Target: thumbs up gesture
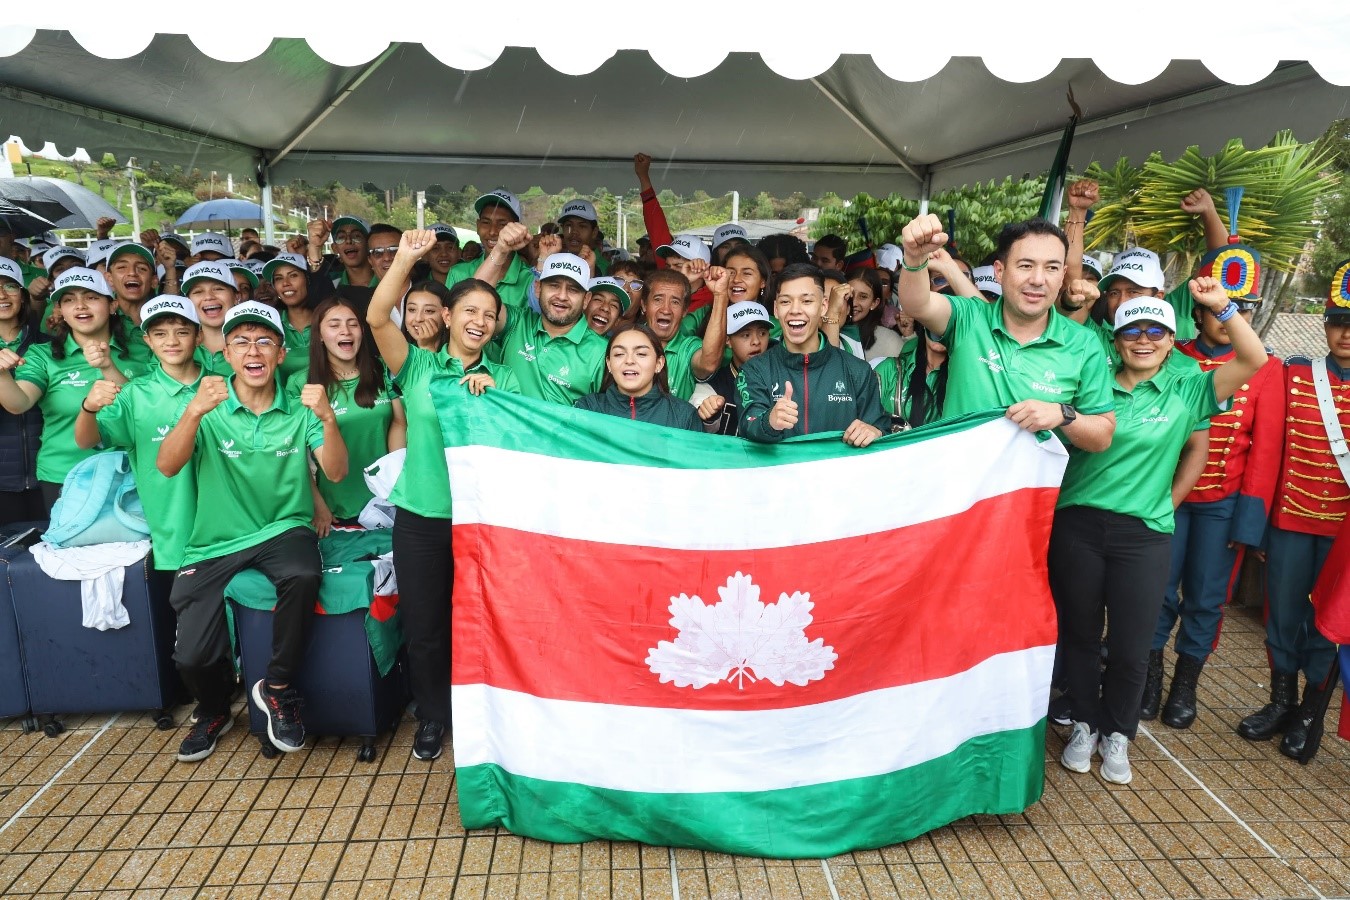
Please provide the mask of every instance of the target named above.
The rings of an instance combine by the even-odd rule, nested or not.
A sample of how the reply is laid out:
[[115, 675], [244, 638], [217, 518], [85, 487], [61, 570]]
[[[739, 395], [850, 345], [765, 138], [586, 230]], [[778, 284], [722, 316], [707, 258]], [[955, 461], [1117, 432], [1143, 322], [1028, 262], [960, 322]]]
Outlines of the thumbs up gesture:
[[794, 427], [799, 417], [798, 405], [793, 399], [793, 387], [791, 382], [786, 382], [783, 395], [774, 405], [770, 411], [768, 421], [771, 428], [781, 431]]

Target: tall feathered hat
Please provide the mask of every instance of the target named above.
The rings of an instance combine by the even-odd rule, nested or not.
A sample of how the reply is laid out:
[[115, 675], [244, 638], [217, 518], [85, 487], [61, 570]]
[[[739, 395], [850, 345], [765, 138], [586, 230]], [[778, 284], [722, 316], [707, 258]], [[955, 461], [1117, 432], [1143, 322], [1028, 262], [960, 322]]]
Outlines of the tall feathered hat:
[[1260, 282], [1260, 253], [1254, 248], [1243, 243], [1237, 232], [1239, 211], [1244, 188], [1240, 186], [1229, 188], [1225, 191], [1229, 220], [1229, 236], [1227, 245], [1210, 251], [1201, 259], [1197, 277], [1215, 277], [1232, 301], [1242, 308], [1254, 308], [1260, 304], [1259, 288]]

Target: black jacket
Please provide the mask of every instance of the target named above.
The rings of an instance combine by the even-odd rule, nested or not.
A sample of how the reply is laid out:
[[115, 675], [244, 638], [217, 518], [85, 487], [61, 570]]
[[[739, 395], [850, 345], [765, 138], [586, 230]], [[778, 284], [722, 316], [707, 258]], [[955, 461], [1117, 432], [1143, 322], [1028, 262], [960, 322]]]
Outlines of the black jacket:
[[[0, 408], [0, 491], [15, 492], [37, 488], [36, 459], [40, 445], [43, 422], [42, 414], [36, 405], [28, 411], [17, 416]], [[32, 344], [49, 343], [50, 337], [30, 324], [16, 352], [22, 355]]]

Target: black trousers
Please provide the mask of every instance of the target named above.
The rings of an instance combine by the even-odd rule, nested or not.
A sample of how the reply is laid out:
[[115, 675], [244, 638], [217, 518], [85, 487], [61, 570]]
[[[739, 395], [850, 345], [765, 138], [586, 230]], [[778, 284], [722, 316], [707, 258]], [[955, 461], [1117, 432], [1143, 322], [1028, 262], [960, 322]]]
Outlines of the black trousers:
[[408, 656], [411, 688], [419, 718], [432, 720], [446, 726], [450, 724], [451, 593], [453, 582], [453, 559], [451, 553], [451, 520], [425, 517], [398, 507], [393, 528], [393, 557], [399, 592], [399, 608]]
[[58, 483], [43, 481], [39, 481], [39, 488], [46, 511], [45, 517], [50, 517], [50, 512], [56, 501], [60, 497], [63, 487], [63, 483]]
[[[1059, 621], [1060, 674], [1071, 704], [1073, 720], [1085, 722], [1095, 731], [1136, 736], [1147, 660], [1169, 576], [1170, 536], [1150, 529], [1139, 518], [1090, 507], [1065, 507], [1055, 513], [1049, 549], [1049, 576]], [[1103, 627], [1106, 631], [1107, 663], [1104, 673], [1100, 668]]]
[[276, 588], [278, 599], [273, 615], [273, 651], [266, 675], [269, 683], [288, 684], [303, 660], [308, 629], [318, 599], [322, 565], [315, 531], [299, 526], [250, 548], [183, 567], [176, 575], [169, 601], [178, 618], [174, 658], [183, 680], [198, 703], [199, 715], [212, 716], [228, 712], [234, 676], [223, 592], [229, 581], [240, 571], [251, 568], [259, 570]]

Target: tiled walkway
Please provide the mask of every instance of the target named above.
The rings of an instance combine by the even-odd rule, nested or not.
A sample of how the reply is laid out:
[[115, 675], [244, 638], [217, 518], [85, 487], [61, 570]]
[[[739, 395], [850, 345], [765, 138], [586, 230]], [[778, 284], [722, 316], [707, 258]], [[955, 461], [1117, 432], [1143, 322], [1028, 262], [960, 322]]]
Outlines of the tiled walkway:
[[1154, 722], [1131, 749], [1136, 779], [1129, 787], [1108, 786], [1094, 775], [1071, 775], [1056, 763], [1062, 736], [1048, 740], [1046, 796], [1023, 815], [970, 818], [901, 845], [821, 860], [777, 861], [618, 843], [551, 845], [492, 830], [464, 833], [458, 818], [450, 752], [431, 765], [410, 760], [410, 727], [385, 740], [375, 763], [357, 763], [354, 742], [321, 741], [309, 751], [266, 761], [247, 733], [243, 712], [215, 755], [199, 765], [178, 764], [171, 753], [183, 732], [159, 732], [144, 715], [72, 717], [59, 739], [23, 734], [16, 721], [0, 729], [0, 896], [83, 893], [104, 897], [328, 896], [529, 897], [981, 897], [1325, 897], [1350, 896], [1350, 746], [1334, 737], [1340, 695], [1334, 703], [1321, 756], [1305, 769], [1279, 755], [1275, 744], [1250, 744], [1232, 733], [1232, 724], [1266, 698], [1260, 622], [1250, 610], [1230, 613], [1221, 648], [1202, 679], [1200, 720], [1189, 732], [1174, 732]]

